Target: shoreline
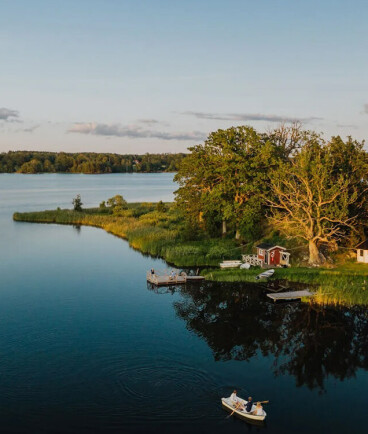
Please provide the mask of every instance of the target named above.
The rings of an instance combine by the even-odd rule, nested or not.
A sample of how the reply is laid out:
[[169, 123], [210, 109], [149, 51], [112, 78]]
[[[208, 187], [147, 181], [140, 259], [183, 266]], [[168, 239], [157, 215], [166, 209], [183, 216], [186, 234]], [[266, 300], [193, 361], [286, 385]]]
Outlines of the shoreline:
[[[257, 283], [255, 276], [259, 274], [261, 270], [255, 266], [249, 270], [233, 269], [219, 269], [218, 264], [224, 259], [235, 256], [234, 251], [240, 247], [234, 240], [222, 239], [186, 240], [182, 238], [183, 224], [171, 203], [165, 205], [168, 209], [164, 212], [158, 212], [156, 203], [129, 203], [127, 209], [116, 215], [99, 208], [90, 208], [79, 212], [71, 210], [49, 210], [36, 212], [14, 213], [13, 220], [20, 222], [90, 226], [102, 229], [111, 234], [128, 241], [130, 246], [142, 253], [161, 258], [173, 266], [187, 268], [201, 267], [201, 273], [207, 280], [220, 282], [249, 283]], [[292, 284], [306, 284], [311, 286], [317, 293], [316, 301], [323, 304], [341, 304], [348, 305], [359, 304], [368, 305], [368, 265], [349, 262], [334, 268], [313, 268], [305, 267], [275, 268], [275, 274], [270, 281], [286, 281]]]

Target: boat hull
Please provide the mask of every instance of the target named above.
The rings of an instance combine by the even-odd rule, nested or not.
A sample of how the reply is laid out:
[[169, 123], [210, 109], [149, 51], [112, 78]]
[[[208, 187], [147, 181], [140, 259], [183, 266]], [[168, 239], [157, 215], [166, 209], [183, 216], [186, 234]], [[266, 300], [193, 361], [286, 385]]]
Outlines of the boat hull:
[[274, 269], [270, 269], [268, 270], [264, 272], [263, 272], [257, 276], [256, 275], [256, 280], [264, 279], [268, 279], [269, 277], [273, 276], [273, 275], [275, 271]]
[[[221, 401], [222, 401], [222, 405], [224, 409], [231, 413], [234, 412], [234, 416], [236, 416], [241, 419], [255, 424], [263, 424], [265, 420], [266, 416], [266, 412], [264, 412], [264, 415], [260, 416], [250, 414], [243, 411], [234, 409], [229, 399], [227, 398], [222, 398]], [[245, 405], [245, 401], [241, 399], [238, 399], [239, 401], [244, 403]]]
[[220, 268], [238, 268], [242, 265], [242, 261], [239, 261], [236, 260], [232, 261], [224, 261], [219, 264]]

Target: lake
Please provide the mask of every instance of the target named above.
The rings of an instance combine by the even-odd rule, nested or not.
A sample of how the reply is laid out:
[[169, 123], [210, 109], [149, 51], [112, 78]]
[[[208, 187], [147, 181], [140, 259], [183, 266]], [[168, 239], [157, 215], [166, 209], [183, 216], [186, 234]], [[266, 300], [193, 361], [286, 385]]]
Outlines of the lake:
[[[180, 287], [155, 289], [146, 284], [145, 270], [168, 268], [164, 261], [145, 256], [130, 248], [128, 243], [97, 228], [20, 223], [12, 222], [12, 212], [71, 207], [71, 199], [80, 193], [85, 207], [94, 206], [116, 194], [121, 194], [129, 201], [171, 201], [176, 187], [170, 174], [63, 175], [59, 174], [30, 175], [0, 174], [0, 430], [10, 432], [51, 432], [72, 433], [95, 432], [226, 433], [261, 432], [269, 434], [290, 433], [334, 433], [363, 432], [365, 428], [366, 392], [368, 385], [368, 311], [361, 307], [339, 308], [297, 303], [275, 304], [265, 296], [266, 289], [263, 285], [205, 283]], [[271, 401], [265, 406], [268, 416], [264, 427], [253, 426], [228, 415], [220, 406], [220, 397], [230, 395], [234, 387], [240, 396], [252, 395], [257, 399]]]

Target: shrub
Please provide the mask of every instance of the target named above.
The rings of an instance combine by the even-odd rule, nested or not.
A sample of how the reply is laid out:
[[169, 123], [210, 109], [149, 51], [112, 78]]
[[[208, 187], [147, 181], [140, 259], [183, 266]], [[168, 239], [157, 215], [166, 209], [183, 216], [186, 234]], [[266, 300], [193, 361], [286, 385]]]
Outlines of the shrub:
[[79, 194], [73, 199], [72, 203], [75, 211], [81, 212], [82, 210], [82, 206], [83, 204], [81, 200], [81, 196]]

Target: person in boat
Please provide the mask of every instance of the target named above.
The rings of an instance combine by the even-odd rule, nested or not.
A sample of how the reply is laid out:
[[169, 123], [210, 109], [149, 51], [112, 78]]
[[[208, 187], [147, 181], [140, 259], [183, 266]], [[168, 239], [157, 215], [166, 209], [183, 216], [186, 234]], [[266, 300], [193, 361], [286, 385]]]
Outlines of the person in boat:
[[244, 411], [244, 406], [242, 402], [238, 399], [237, 395], [237, 391], [235, 390], [234, 390], [230, 397], [231, 402], [233, 406], [236, 410], [239, 410]]
[[253, 403], [252, 397], [248, 397], [247, 403], [245, 405], [245, 411], [248, 413], [250, 413], [252, 409]]
[[261, 416], [263, 415], [263, 408], [260, 402], [257, 402], [255, 410], [251, 413], [254, 415]]
[[234, 390], [230, 397], [231, 402], [234, 404], [238, 402], [237, 392], [238, 391]]

